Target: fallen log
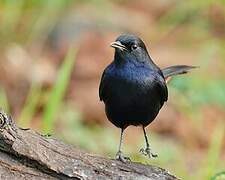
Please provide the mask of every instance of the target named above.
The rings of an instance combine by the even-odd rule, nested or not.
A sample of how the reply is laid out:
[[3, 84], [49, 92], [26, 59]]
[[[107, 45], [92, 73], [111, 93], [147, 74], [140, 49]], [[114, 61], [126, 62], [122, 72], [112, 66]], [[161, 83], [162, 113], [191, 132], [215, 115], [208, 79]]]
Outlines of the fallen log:
[[0, 179], [32, 179], [36, 180], [41, 179], [41, 180], [58, 179], [100, 179], [104, 180], [113, 179], [135, 179], [142, 180], [140, 179], [159, 180], [174, 180], [178, 178], [170, 174], [165, 170], [159, 167], [132, 162], [125, 163], [115, 160], [109, 159], [83, 151], [75, 147], [66, 144], [54, 138], [42, 135], [30, 129], [22, 129], [17, 126], [10, 116], [9, 116], [2, 111], [0, 111]]

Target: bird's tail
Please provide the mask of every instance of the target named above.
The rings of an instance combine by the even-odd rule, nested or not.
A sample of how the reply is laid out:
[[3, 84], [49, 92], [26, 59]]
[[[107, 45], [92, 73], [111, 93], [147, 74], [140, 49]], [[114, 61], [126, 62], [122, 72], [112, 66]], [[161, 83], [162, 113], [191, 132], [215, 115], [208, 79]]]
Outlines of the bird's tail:
[[180, 65], [174, 65], [176, 66], [172, 66], [162, 69], [162, 72], [164, 76], [167, 81], [169, 80], [171, 76], [182, 74], [188, 73], [191, 69], [196, 68], [198, 67], [194, 66]]

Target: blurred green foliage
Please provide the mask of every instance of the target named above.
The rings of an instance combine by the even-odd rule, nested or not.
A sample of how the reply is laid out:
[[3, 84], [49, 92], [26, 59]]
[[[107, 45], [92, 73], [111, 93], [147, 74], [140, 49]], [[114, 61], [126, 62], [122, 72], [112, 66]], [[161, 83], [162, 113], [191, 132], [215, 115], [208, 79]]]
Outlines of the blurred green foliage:
[[34, 116], [37, 109], [38, 104], [42, 94], [41, 88], [39, 84], [37, 84], [35, 83], [31, 85], [29, 92], [27, 96], [27, 98], [23, 108], [21, 112], [17, 123], [22, 127], [30, 127], [31, 125], [31, 121]]
[[225, 171], [221, 172], [220, 172], [215, 175], [213, 177], [212, 176], [210, 180], [224, 180], [225, 178]]
[[202, 170], [203, 178], [205, 179], [209, 179], [218, 171], [217, 168], [218, 168], [217, 165], [220, 164], [220, 156], [222, 148], [223, 139], [225, 135], [225, 127], [224, 123], [218, 123], [217, 126], [214, 131], [213, 135], [211, 139], [211, 143], [209, 147], [209, 149], [206, 155], [206, 162], [204, 166], [202, 167], [203, 171]]
[[2, 88], [0, 88], [0, 107], [4, 109], [5, 112], [9, 112], [9, 106], [6, 94], [5, 90]]
[[55, 85], [51, 91], [49, 95], [48, 100], [44, 109], [43, 116], [43, 126], [42, 128], [45, 133], [51, 133], [53, 130], [54, 125], [54, 121], [59, 110], [60, 103], [63, 101], [63, 97], [65, 93], [66, 87], [68, 86], [73, 67], [75, 61], [75, 55], [76, 51], [74, 52], [75, 51], [71, 49], [68, 53], [68, 54], [64, 60], [63, 65], [62, 65], [60, 70], [59, 70], [57, 79]]
[[63, 12], [65, 12], [71, 3], [75, 2], [71, 0], [28, 0], [30, 1], [24, 0], [1, 0], [0, 5], [1, 16], [0, 27], [0, 36], [3, 37], [1, 44], [2, 45], [11, 41], [15, 41], [23, 43], [27, 43], [35, 40], [39, 42], [39, 41], [43, 41], [47, 39], [48, 34], [52, 29], [56, 23], [60, 18]]

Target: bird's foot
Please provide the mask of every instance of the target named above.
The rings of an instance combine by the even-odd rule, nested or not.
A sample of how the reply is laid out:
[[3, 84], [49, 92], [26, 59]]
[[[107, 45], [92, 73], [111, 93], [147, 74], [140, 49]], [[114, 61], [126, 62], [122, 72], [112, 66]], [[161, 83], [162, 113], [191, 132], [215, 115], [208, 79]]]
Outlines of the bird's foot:
[[125, 157], [122, 152], [123, 151], [118, 151], [116, 155], [116, 160], [118, 160], [125, 163], [129, 161], [131, 161], [129, 157]]
[[142, 153], [144, 155], [149, 157], [150, 158], [154, 158], [158, 157], [158, 155], [150, 151], [152, 150], [148, 147], [146, 149], [142, 148], [140, 149], [140, 153]]

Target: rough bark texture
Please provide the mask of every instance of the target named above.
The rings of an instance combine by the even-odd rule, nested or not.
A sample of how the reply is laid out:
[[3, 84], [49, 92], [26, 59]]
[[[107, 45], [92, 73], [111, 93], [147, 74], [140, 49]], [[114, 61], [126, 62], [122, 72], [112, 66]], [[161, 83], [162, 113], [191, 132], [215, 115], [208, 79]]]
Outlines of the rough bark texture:
[[149, 165], [145, 165], [140, 163], [128, 162], [130, 163], [124, 163], [114, 160], [112, 160], [85, 152], [52, 138], [44, 136], [32, 130], [25, 130], [17, 127], [10, 117], [6, 115], [3, 111], [0, 111], [0, 179], [36, 179], [103, 179], [128, 179], [171, 180], [177, 179], [175, 176], [171, 175], [165, 170], [161, 168]]

